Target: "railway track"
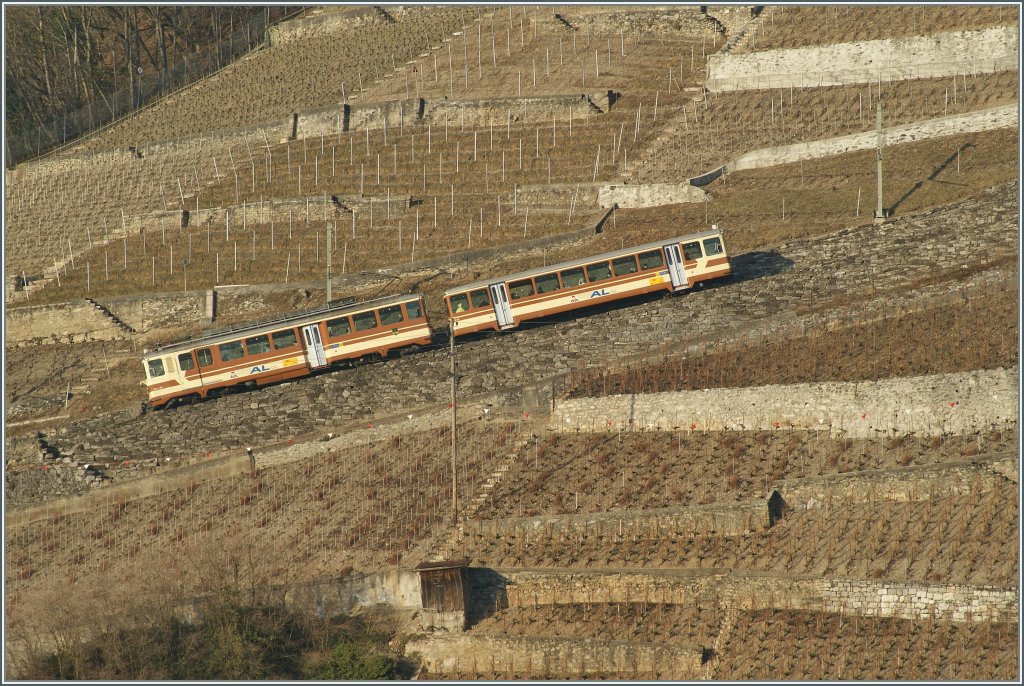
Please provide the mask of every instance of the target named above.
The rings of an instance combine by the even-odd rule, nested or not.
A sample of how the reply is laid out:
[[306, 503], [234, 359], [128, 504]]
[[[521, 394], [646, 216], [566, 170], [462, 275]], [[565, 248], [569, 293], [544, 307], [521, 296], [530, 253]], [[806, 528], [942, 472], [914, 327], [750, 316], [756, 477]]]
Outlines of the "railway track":
[[[679, 297], [661, 298], [564, 317], [515, 332], [459, 343], [457, 354], [460, 398], [516, 388], [583, 367], [607, 366], [620, 358], [734, 330], [770, 320], [788, 321], [797, 315], [793, 311], [811, 304], [824, 307], [908, 288], [923, 279], [948, 279], [955, 285], [958, 274], [1018, 251], [1016, 184], [1009, 184], [960, 205], [901, 219], [880, 227], [869, 225], [844, 230], [819, 239], [797, 241], [769, 250], [736, 256], [732, 283]], [[134, 416], [122, 414], [79, 422], [52, 440], [61, 452], [96, 459], [186, 456], [271, 443], [360, 420], [446, 403], [450, 392], [449, 361], [444, 333], [440, 333], [432, 347], [417, 354], [241, 394], [170, 411]]]

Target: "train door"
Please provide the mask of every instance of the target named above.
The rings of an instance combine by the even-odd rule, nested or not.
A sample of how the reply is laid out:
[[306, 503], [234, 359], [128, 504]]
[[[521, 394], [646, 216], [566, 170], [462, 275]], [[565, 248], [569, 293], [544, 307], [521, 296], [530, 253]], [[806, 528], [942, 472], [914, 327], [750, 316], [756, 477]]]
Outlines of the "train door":
[[317, 324], [313, 324], [302, 327], [303, 337], [305, 342], [307, 361], [310, 369], [315, 369], [326, 365], [326, 359], [319, 328]]
[[505, 283], [496, 283], [490, 285], [491, 299], [495, 310], [496, 318], [500, 328], [503, 329], [514, 327], [514, 323], [507, 291]]
[[672, 286], [674, 291], [689, 287], [688, 286], [685, 268], [680, 250], [679, 244], [675, 243], [664, 245], [664, 249], [666, 256], [666, 264], [668, 268]]
[[193, 351], [188, 351], [178, 355], [178, 365], [182, 372], [186, 382], [198, 382], [200, 386], [203, 384], [202, 373], [200, 368], [196, 364]]

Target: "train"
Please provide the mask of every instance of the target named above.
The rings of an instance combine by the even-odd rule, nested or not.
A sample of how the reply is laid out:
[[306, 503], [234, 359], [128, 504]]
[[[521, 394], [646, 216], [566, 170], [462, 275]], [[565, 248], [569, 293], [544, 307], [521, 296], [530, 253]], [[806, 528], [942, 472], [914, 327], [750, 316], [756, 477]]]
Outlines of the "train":
[[[334, 301], [320, 308], [218, 330], [143, 352], [142, 360], [149, 407], [155, 409], [306, 376], [330, 368], [359, 364], [410, 353], [435, 344], [435, 334], [428, 321], [423, 294], [411, 293], [355, 303], [352, 299]], [[443, 297], [452, 335], [457, 338], [482, 331], [510, 331], [538, 318], [659, 291], [680, 292], [732, 274], [722, 232], [715, 226], [710, 230], [649, 243], [471, 283], [444, 291]]]

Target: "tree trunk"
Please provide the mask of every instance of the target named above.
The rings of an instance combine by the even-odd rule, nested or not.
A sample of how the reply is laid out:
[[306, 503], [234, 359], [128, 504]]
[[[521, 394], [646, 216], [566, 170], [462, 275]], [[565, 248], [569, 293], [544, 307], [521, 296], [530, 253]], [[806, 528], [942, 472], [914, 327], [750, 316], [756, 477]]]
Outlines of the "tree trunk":
[[168, 62], [166, 40], [163, 23], [163, 15], [160, 7], [151, 7], [150, 11], [154, 24], [159, 52], [160, 62], [160, 90], [163, 92], [169, 88], [166, 82], [168, 77]]
[[134, 110], [136, 105], [135, 100], [135, 74], [132, 56], [132, 43], [129, 28], [128, 10], [125, 7], [123, 17], [124, 34], [123, 34], [127, 64], [129, 95], [129, 110]]
[[53, 100], [53, 91], [50, 76], [50, 70], [48, 61], [45, 37], [43, 12], [41, 7], [37, 7], [38, 17], [38, 33], [41, 50], [45, 89], [45, 94], [48, 106], [51, 111], [51, 115], [55, 115], [55, 104]]

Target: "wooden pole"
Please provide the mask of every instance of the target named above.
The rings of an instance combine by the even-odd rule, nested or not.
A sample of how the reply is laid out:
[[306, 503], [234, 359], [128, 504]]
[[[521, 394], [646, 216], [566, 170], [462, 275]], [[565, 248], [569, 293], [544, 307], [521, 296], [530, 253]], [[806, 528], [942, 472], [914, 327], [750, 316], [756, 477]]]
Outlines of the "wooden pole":
[[458, 522], [457, 475], [457, 436], [456, 432], [457, 426], [457, 383], [456, 370], [454, 321], [450, 321], [450, 367], [451, 389], [451, 448], [452, 490], [452, 508], [453, 522]]

